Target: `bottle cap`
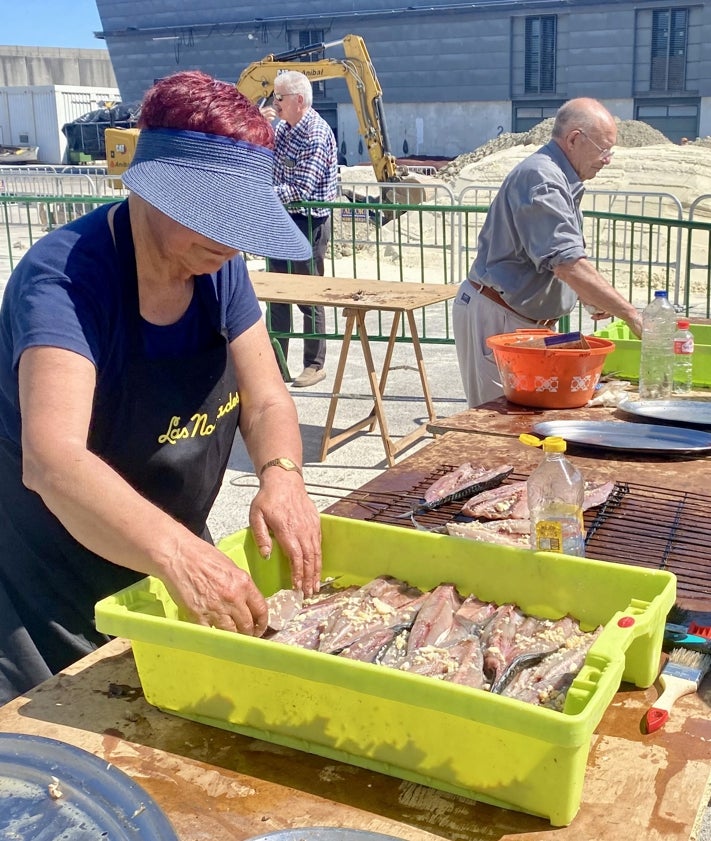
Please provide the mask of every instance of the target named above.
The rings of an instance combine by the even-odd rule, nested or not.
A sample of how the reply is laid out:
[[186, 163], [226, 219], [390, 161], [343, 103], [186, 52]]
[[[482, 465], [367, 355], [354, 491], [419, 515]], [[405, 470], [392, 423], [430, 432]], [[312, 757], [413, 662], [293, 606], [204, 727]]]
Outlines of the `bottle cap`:
[[655, 294], [655, 298], [662, 297], [668, 297], [668, 294], [666, 290], [656, 290], [654, 294]]
[[677, 327], [680, 329], [688, 329], [690, 325], [690, 321], [687, 319], [679, 319], [677, 322]]
[[529, 446], [542, 447], [544, 452], [565, 452], [567, 447], [566, 442], [562, 437], [556, 436], [549, 436], [543, 439], [540, 439], [533, 435], [524, 433], [519, 435], [520, 442]]

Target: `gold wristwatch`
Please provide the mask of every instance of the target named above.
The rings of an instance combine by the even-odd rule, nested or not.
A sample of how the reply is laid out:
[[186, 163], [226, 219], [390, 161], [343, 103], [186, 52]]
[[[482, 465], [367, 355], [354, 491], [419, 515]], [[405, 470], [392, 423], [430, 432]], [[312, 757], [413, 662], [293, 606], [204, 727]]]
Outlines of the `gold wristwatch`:
[[274, 466], [278, 466], [287, 471], [295, 471], [303, 476], [302, 470], [294, 461], [287, 457], [279, 457], [268, 461], [262, 466], [259, 472], [259, 476], [261, 477], [266, 469]]

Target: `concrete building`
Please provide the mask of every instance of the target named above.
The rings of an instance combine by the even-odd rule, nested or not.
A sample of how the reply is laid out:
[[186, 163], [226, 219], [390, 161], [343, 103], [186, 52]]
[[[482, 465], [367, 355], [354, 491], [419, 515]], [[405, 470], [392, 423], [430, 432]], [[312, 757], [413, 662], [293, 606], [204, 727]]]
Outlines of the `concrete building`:
[[0, 46], [0, 145], [39, 148], [38, 162], [57, 165], [66, 161], [67, 140], [62, 133], [62, 125], [100, 107], [107, 101], [116, 102], [119, 94], [110, 56], [107, 49], [74, 49], [27, 46]]
[[117, 88], [116, 79], [108, 50], [103, 48], [91, 49], [74, 49], [28, 46], [0, 46], [0, 86], [4, 87], [53, 85], [110, 88]]
[[[210, 0], [197, 6], [190, 0], [97, 0], [105, 38], [124, 102], [139, 99], [154, 80], [181, 69], [200, 68], [224, 80], [235, 81], [246, 63], [305, 44], [336, 41], [349, 32], [364, 37], [382, 87], [392, 150], [395, 154], [456, 156], [503, 132], [524, 130], [554, 112], [561, 103], [575, 96], [599, 97], [620, 119], [644, 119], [674, 140], [711, 134], [711, 4], [697, 0], [486, 0], [476, 4], [428, 0], [409, 0], [407, 5], [395, 6], [385, 0], [309, 0], [308, 4], [294, 0]], [[315, 104], [334, 127], [349, 164], [366, 160], [347, 90], [341, 79], [318, 84]], [[336, 47], [326, 55], [339, 55]]]

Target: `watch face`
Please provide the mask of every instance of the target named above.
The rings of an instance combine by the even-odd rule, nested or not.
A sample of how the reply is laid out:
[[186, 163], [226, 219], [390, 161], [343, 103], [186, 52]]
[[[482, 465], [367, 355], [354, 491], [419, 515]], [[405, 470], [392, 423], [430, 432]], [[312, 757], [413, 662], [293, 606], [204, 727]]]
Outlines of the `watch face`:
[[296, 464], [290, 459], [286, 457], [281, 457], [278, 461], [281, 466], [289, 470], [293, 470], [297, 469]]

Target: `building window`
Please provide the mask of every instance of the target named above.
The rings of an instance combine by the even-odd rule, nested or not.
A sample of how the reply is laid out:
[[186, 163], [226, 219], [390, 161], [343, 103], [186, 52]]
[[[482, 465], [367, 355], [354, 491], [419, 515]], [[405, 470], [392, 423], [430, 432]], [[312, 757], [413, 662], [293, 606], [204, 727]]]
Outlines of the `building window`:
[[554, 93], [556, 86], [556, 16], [552, 15], [547, 16], [527, 17], [525, 31], [525, 93]]
[[680, 91], [685, 89], [686, 51], [688, 23], [688, 9], [666, 9], [654, 11], [653, 16], [651, 55], [651, 76], [650, 89], [657, 91]]
[[563, 104], [563, 101], [550, 99], [546, 101], [538, 101], [534, 103], [529, 100], [518, 103], [513, 102], [512, 125], [512, 131], [517, 133], [528, 131], [542, 121], [555, 116], [559, 107]]
[[[302, 48], [317, 44], [322, 44], [325, 39], [325, 35], [324, 30], [317, 30], [299, 30], [298, 35], [299, 42], [298, 46]], [[313, 81], [312, 84], [313, 95], [314, 99], [323, 99], [325, 96], [325, 82], [321, 81]], [[318, 61], [324, 59], [324, 51], [320, 50], [312, 53], [302, 59], [304, 61]]]

